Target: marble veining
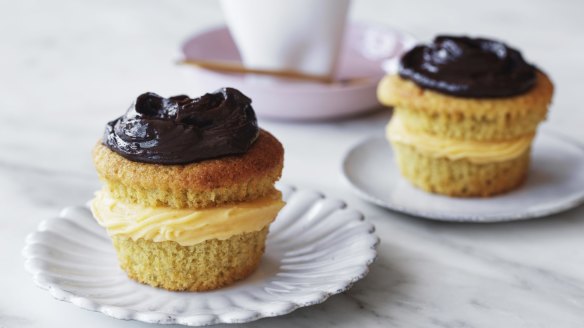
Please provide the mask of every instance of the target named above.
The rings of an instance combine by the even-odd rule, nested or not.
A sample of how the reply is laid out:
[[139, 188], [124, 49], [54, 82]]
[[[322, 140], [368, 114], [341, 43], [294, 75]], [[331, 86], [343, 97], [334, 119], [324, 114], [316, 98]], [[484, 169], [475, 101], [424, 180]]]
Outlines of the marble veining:
[[[153, 327], [143, 323], [118, 320], [54, 300], [49, 294], [35, 286], [25, 269], [21, 252], [25, 236], [35, 230], [41, 220], [56, 216], [63, 207], [84, 204], [100, 186], [89, 156], [92, 147], [102, 134], [105, 123], [123, 112], [137, 95], [150, 90], [165, 96], [184, 93], [196, 96], [206, 90], [195, 90], [184, 82], [183, 73], [174, 63], [180, 42], [193, 32], [222, 23], [219, 4], [212, 0], [49, 1], [24, 0], [0, 2], [0, 73], [0, 324], [0, 328], [41, 327]], [[352, 119], [307, 124], [260, 121], [260, 125], [277, 135], [287, 149], [283, 181], [305, 188], [315, 189], [346, 201], [349, 206], [363, 212], [381, 239], [377, 258], [368, 275], [349, 290], [318, 304], [281, 317], [264, 319], [241, 326], [248, 327], [325, 327], [476, 328], [508, 327], [517, 328], [584, 328], [584, 207], [549, 217], [521, 222], [476, 225], [431, 222], [384, 210], [355, 198], [341, 177], [341, 159], [350, 146], [381, 132], [390, 114], [387, 110], [380, 110]], [[558, 88], [546, 125], [584, 141], [581, 92], [584, 82], [577, 73], [584, 69], [581, 59], [584, 47], [581, 41], [583, 1], [486, 1], [467, 4], [454, 0], [436, 2], [368, 0], [353, 0], [352, 17], [406, 29], [420, 39], [429, 40], [437, 33], [466, 33], [501, 38], [519, 47], [529, 60], [548, 71]], [[165, 307], [185, 308], [183, 303], [168, 303]], [[442, 19], [451, 16], [454, 7], [457, 11], [456, 19]]]

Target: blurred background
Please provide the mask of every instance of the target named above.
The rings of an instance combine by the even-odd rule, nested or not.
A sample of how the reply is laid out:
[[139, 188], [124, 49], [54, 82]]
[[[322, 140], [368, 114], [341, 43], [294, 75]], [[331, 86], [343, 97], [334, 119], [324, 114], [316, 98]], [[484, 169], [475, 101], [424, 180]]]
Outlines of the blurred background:
[[[100, 137], [106, 122], [122, 114], [139, 94], [150, 90], [165, 96], [183, 93], [195, 96], [176, 61], [181, 57], [180, 46], [189, 36], [225, 23], [218, 0], [22, 0], [14, 1], [2, 0], [0, 4], [0, 187], [0, 291], [4, 296], [0, 296], [0, 327], [23, 327], [42, 322], [47, 326], [68, 325], [69, 312], [75, 314], [75, 320], [105, 320], [98, 316], [52, 300], [49, 295], [36, 288], [23, 268], [20, 253], [25, 235], [36, 228], [40, 220], [55, 215], [63, 206], [85, 203], [99, 186], [91, 161], [91, 148]], [[353, 0], [349, 20], [387, 25], [409, 33], [421, 41], [428, 42], [437, 34], [449, 33], [498, 38], [521, 50], [526, 58], [548, 73], [556, 84], [556, 92], [547, 125], [584, 141], [582, 105], [584, 37], [584, 0], [512, 0], [466, 1], [456, 0]], [[477, 227], [435, 225], [384, 211], [356, 200], [340, 177], [340, 160], [348, 148], [369, 135], [381, 133], [390, 115], [387, 109], [379, 108], [363, 115], [328, 122], [294, 123], [260, 120], [260, 125], [274, 132], [286, 147], [286, 165], [283, 180], [302, 186], [311, 187], [347, 199], [368, 214], [381, 231], [401, 230], [403, 235], [387, 242], [396, 244], [400, 252], [384, 252], [391, 259], [415, 259], [425, 266], [432, 256], [425, 258], [411, 235], [425, 231], [430, 228], [461, 242], [469, 242], [492, 248], [493, 252], [505, 253], [507, 249], [498, 248], [499, 238], [513, 239], [523, 230], [517, 225]], [[372, 276], [356, 287], [353, 295], [331, 301], [311, 312], [299, 311], [291, 322], [309, 326], [315, 318], [330, 320], [331, 324], [351, 324], [348, 317], [327, 318], [324, 310], [332, 308], [343, 309], [351, 296], [357, 299], [381, 286], [387, 289], [399, 288], [382, 283], [386, 277], [374, 271]], [[544, 254], [531, 260], [547, 266], [556, 255], [552, 252], [536, 248], [539, 241], [547, 239], [546, 231], [557, 228], [568, 234], [574, 226], [555, 226], [549, 221], [538, 221], [531, 224], [536, 233], [525, 237], [534, 243], [514, 246], [525, 254]], [[538, 313], [533, 314], [533, 324], [497, 313], [515, 324], [507, 327], [544, 327]], [[484, 323], [493, 315], [471, 307], [462, 317]], [[426, 269], [427, 277], [421, 277], [413, 286], [419, 291], [436, 284], [432, 279], [433, 274]], [[572, 323], [577, 322], [577, 315], [559, 312], [547, 318], [552, 322], [561, 318]], [[423, 324], [413, 324], [418, 318], [413, 310], [404, 327], [429, 327]], [[399, 304], [379, 303], [376, 310], [382, 313], [388, 309], [400, 309]], [[447, 312], [437, 302], [425, 309], [434, 314]], [[492, 281], [478, 279], [468, 285], [485, 286]], [[39, 302], [32, 314], [26, 309], [29, 302]], [[571, 211], [568, 217], [575, 220], [583, 215]], [[554, 266], [560, 270], [565, 262], [558, 258]], [[456, 284], [453, 279], [442, 282], [446, 288]], [[118, 324], [116, 320], [108, 319], [101, 323]], [[440, 327], [472, 327], [459, 325]], [[501, 295], [492, 295], [498, 301]]]
[[[58, 156], [66, 160], [54, 165], [65, 171], [90, 167], [88, 150], [102, 132], [103, 124], [124, 112], [137, 95], [150, 90], [165, 96], [182, 93], [196, 97], [175, 61], [181, 58], [180, 46], [189, 36], [224, 23], [220, 2], [213, 0], [132, 0], [116, 1], [21, 0], [0, 2], [0, 107], [0, 139], [5, 150], [0, 159], [10, 163], [32, 156], [51, 168], [51, 160]], [[353, 0], [350, 12], [350, 20], [388, 25], [409, 33], [421, 41], [429, 41], [438, 33], [466, 34], [499, 38], [520, 49], [527, 58], [549, 73], [557, 87], [549, 123], [566, 130], [580, 130], [582, 122], [573, 119], [572, 112], [580, 110], [580, 94], [584, 87], [582, 56], [584, 49], [584, 27], [581, 16], [584, 9], [584, 2], [576, 0], [554, 1], [539, 0], [493, 1], [474, 2], [451, 0], [436, 1], [382, 0]], [[33, 146], [40, 138], [47, 142], [41, 147]]]
[[[0, 84], [3, 94], [0, 111], [5, 116], [19, 116], [22, 112], [35, 113], [39, 122], [44, 115], [57, 115], [65, 111], [69, 115], [79, 115], [80, 119], [107, 119], [120, 113], [135, 96], [149, 89], [166, 95], [189, 91], [174, 66], [174, 60], [179, 59], [181, 42], [195, 33], [224, 23], [219, 2], [214, 0], [136, 0], [114, 1], [21, 0], [17, 1], [2, 1], [0, 5], [0, 31], [1, 39]], [[526, 57], [548, 72], [557, 83], [558, 91], [553, 112], [565, 111], [577, 104], [570, 102], [584, 86], [584, 80], [575, 78], [583, 68], [574, 66], [581, 57], [584, 49], [583, 30], [581, 15], [584, 6], [579, 0], [551, 1], [542, 0], [490, 1], [471, 2], [454, 0], [434, 1], [374, 0], [353, 0], [349, 19], [389, 25], [410, 33], [420, 40], [428, 41], [438, 33], [466, 34], [499, 38], [522, 50]], [[553, 113], [552, 117], [556, 123], [570, 125], [576, 123]], [[77, 108], [76, 114], [68, 111], [72, 108]]]
[[[0, 102], [0, 139], [5, 150], [0, 157], [6, 163], [27, 162], [30, 157], [35, 158], [35, 163], [63, 171], [77, 171], [82, 167], [93, 177], [88, 152], [95, 140], [101, 135], [104, 123], [122, 114], [139, 94], [150, 90], [165, 96], [184, 93], [194, 96], [183, 71], [175, 62], [181, 58], [180, 47], [187, 38], [204, 30], [225, 24], [219, 2], [214, 0], [135, 0], [115, 1], [21, 0], [0, 2]], [[568, 131], [579, 131], [582, 123], [572, 117], [573, 111], [581, 111], [580, 94], [584, 87], [582, 56], [584, 52], [584, 26], [581, 15], [584, 9], [584, 2], [576, 0], [554, 1], [539, 0], [493, 1], [474, 2], [451, 0], [436, 1], [382, 0], [353, 0], [349, 20], [388, 25], [409, 33], [421, 41], [429, 41], [438, 33], [466, 34], [499, 38], [522, 50], [527, 59], [547, 71], [556, 84], [557, 89], [548, 123]], [[44, 141], [42, 148], [34, 145], [40, 138]], [[55, 155], [62, 159], [54, 163]], [[289, 124], [281, 129], [291, 129]], [[318, 129], [314, 124], [307, 127]]]

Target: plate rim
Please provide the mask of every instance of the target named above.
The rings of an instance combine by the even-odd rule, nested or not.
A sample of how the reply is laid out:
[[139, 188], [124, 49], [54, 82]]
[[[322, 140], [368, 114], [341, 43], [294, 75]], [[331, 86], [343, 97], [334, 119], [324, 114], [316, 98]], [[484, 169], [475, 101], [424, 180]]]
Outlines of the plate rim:
[[[362, 235], [367, 237], [367, 250], [371, 252], [356, 266], [361, 269], [342, 282], [334, 290], [328, 289], [316, 290], [302, 301], [291, 299], [278, 300], [289, 305], [279, 311], [264, 312], [246, 309], [250, 314], [242, 318], [231, 318], [227, 320], [223, 317], [227, 312], [220, 313], [188, 315], [188, 313], [166, 313], [155, 311], [142, 311], [119, 306], [100, 303], [86, 296], [81, 296], [61, 288], [57, 284], [49, 282], [43, 275], [44, 270], [34, 263], [37, 256], [31, 252], [32, 243], [36, 236], [45, 232], [47, 224], [51, 221], [60, 221], [69, 220], [67, 216], [69, 212], [80, 209], [87, 210], [87, 204], [74, 206], [69, 206], [62, 209], [58, 215], [42, 220], [37, 226], [35, 230], [27, 235], [25, 239], [25, 245], [22, 252], [25, 270], [33, 276], [33, 282], [42, 289], [48, 291], [53, 298], [60, 301], [68, 302], [82, 309], [100, 313], [113, 318], [123, 320], [131, 320], [149, 323], [166, 324], [177, 324], [189, 326], [205, 326], [219, 324], [242, 323], [252, 322], [264, 318], [275, 317], [288, 314], [298, 309], [322, 303], [332, 296], [347, 291], [357, 282], [365, 277], [370, 272], [370, 267], [375, 261], [378, 255], [377, 249], [380, 242], [374, 224], [367, 220], [362, 212], [350, 207], [351, 211], [357, 214], [357, 220], [361, 226], [366, 224], [367, 228]], [[312, 189], [301, 189], [289, 184], [280, 182], [276, 184], [278, 189], [288, 189], [288, 193], [295, 193], [299, 191], [312, 192], [319, 196], [319, 199], [328, 199], [339, 202], [339, 209], [348, 209], [347, 203], [335, 197], [328, 197], [324, 194]], [[152, 288], [145, 285], [143, 287]], [[235, 311], [241, 310], [236, 308]]]
[[[289, 84], [276, 84], [250, 83], [244, 78], [197, 67], [181, 65], [177, 66], [180, 71], [185, 83], [196, 86], [201, 89], [211, 87], [215, 88], [230, 85], [246, 92], [251, 96], [255, 96], [255, 108], [257, 116], [266, 120], [277, 121], [302, 122], [320, 122], [348, 118], [369, 113], [381, 108], [379, 103], [375, 96], [375, 92], [378, 82], [386, 73], [383, 65], [388, 59], [395, 58], [395, 53], [385, 58], [367, 60], [372, 61], [377, 68], [377, 74], [367, 74], [363, 76], [364, 80], [354, 84], [327, 86], [323, 87], [317, 84], [316, 87], [307, 85], [300, 87], [294, 87]], [[388, 24], [374, 23], [358, 20], [349, 20], [347, 26], [361, 26], [391, 33], [396, 36], [396, 43], [401, 49], [407, 49], [416, 43], [417, 38], [409, 32]], [[228, 29], [224, 24], [217, 24], [188, 35], [177, 49], [175, 57], [180, 58], [188, 58], [186, 50], [196, 37], [222, 29]], [[306, 98], [302, 101], [302, 111], [287, 105], [282, 108], [278, 105], [282, 98], [296, 97]], [[333, 109], [325, 109], [329, 107]]]
[[[464, 223], [495, 223], [519, 221], [540, 218], [563, 212], [575, 208], [584, 203], [584, 187], [580, 193], [547, 208], [523, 212], [514, 214], [510, 213], [497, 213], [490, 215], [455, 215], [440, 213], [434, 213], [427, 211], [423, 211], [401, 206], [397, 204], [384, 201], [375, 196], [368, 193], [356, 185], [349, 176], [347, 166], [347, 162], [354, 151], [368, 143], [382, 139], [385, 140], [383, 136], [369, 136], [353, 145], [343, 156], [342, 165], [343, 180], [351, 187], [351, 189], [359, 198], [383, 208], [396, 212], [402, 213], [412, 217], [441, 222]], [[565, 143], [568, 143], [580, 149], [584, 155], [584, 144], [572, 137], [550, 128], [543, 128], [539, 133], [548, 137], [552, 137]], [[501, 197], [505, 197], [504, 193]]]
[[[253, 86], [266, 92], [271, 92], [276, 91], [282, 94], [292, 94], [299, 95], [320, 94], [343, 93], [368, 89], [377, 84], [381, 79], [387, 73], [383, 67], [383, 64], [379, 64], [379, 76], [364, 76], [363, 79], [367, 79], [367, 83], [362, 83], [343, 85], [335, 85], [334, 90], [330, 87], [322, 88], [307, 88], [297, 89], [283, 88], [278, 85], [259, 85]], [[418, 39], [408, 32], [391, 25], [355, 20], [347, 21], [347, 27], [368, 27], [389, 30], [399, 35], [405, 45], [416, 43]], [[187, 46], [194, 39], [210, 33], [215, 33], [219, 31], [230, 30], [226, 24], [217, 24], [198, 31], [189, 35], [181, 42], [179, 54], [184, 58], [188, 58], [187, 53]], [[222, 78], [228, 78], [228, 81], [232, 81], [233, 76], [239, 76], [245, 74], [229, 73], [222, 73], [217, 71], [196, 66], [188, 67], [194, 69]], [[389, 58], [386, 58], [382, 60], [384, 62]]]

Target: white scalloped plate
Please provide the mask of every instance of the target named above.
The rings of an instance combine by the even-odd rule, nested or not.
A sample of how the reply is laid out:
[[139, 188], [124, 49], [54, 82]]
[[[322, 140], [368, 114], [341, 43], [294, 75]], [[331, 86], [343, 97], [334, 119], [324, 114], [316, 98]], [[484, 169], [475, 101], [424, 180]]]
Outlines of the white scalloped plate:
[[345, 157], [343, 163], [344, 176], [358, 196], [377, 205], [393, 210], [419, 217], [443, 221], [470, 222], [496, 222], [529, 219], [555, 214], [576, 207], [584, 202], [584, 145], [575, 140], [552, 131], [545, 129], [539, 132], [532, 148], [532, 158], [527, 180], [519, 189], [507, 193], [487, 198], [456, 198], [428, 193], [414, 187], [401, 176], [395, 162], [392, 148], [383, 137], [368, 139], [352, 148]]
[[343, 292], [367, 274], [369, 265], [375, 260], [378, 240], [374, 233], [374, 226], [364, 220], [363, 215], [357, 211], [347, 208], [344, 202], [328, 198], [314, 191], [298, 190], [290, 186], [279, 184], [287, 203], [270, 229], [265, 254], [260, 267], [252, 276], [229, 287], [209, 292], [172, 292], [140, 284], [130, 280], [118, 266], [115, 252], [105, 231], [96, 224], [88, 208], [84, 206], [65, 208], [58, 217], [42, 221], [37, 231], [27, 237], [24, 252], [27, 270], [33, 274], [35, 283], [50, 292], [56, 299], [72, 303], [84, 309], [101, 312], [114, 318], [164, 324], [178, 324], [197, 326], [225, 323], [241, 323], [286, 314], [298, 308], [323, 302], [330, 296]]

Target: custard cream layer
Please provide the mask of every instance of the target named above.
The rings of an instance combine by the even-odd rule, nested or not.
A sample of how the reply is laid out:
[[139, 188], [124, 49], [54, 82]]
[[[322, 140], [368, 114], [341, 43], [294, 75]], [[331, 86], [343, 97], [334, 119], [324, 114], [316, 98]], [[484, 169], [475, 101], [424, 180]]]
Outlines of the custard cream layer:
[[436, 158], [447, 158], [451, 160], [458, 160], [465, 159], [476, 164], [483, 164], [506, 161], [519, 157], [529, 149], [533, 140], [535, 134], [530, 134], [517, 139], [506, 141], [487, 142], [483, 141], [469, 141], [444, 138], [439, 138], [426, 134], [409, 132], [396, 114], [391, 120], [386, 129], [386, 137], [392, 143], [398, 143], [408, 145], [414, 147], [419, 151]]
[[141, 238], [155, 242], [168, 241], [174, 241], [183, 246], [191, 246], [207, 240], [215, 239], [224, 240], [239, 234], [258, 231], [269, 225], [273, 221], [284, 204], [279, 193], [253, 201], [233, 204], [213, 208], [197, 209], [179, 209], [164, 207], [145, 207], [140, 205], [121, 202], [111, 197], [107, 191], [101, 190], [96, 193], [95, 197], [91, 202], [91, 210], [98, 223], [105, 228], [110, 236], [122, 236], [137, 240]]

